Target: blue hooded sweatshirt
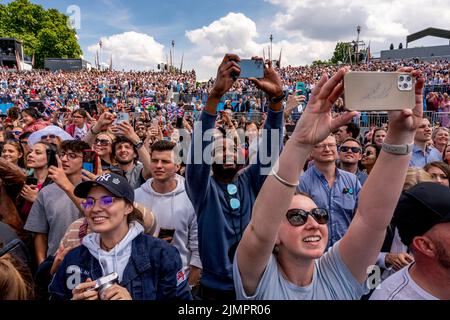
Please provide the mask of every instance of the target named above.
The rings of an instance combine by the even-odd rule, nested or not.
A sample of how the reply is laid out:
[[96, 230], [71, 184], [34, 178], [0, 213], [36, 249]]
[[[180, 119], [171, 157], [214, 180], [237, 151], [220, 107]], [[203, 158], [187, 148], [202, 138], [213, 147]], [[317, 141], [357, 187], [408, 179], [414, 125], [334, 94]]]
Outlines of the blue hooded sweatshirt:
[[[264, 168], [271, 168], [277, 160], [282, 148], [282, 140], [281, 129], [283, 125], [283, 111], [275, 112], [269, 109], [268, 116], [264, 129], [269, 130], [269, 134], [263, 134], [256, 162], [249, 166], [238, 175], [233, 182], [237, 189], [237, 194], [230, 196], [228, 190], [228, 184], [221, 183], [215, 177], [211, 176], [211, 166], [202, 161], [200, 165], [194, 163], [196, 144], [202, 143], [201, 151], [203, 152], [211, 142], [202, 140], [204, 132], [214, 128], [217, 116], [202, 112], [200, 120], [194, 127], [194, 133], [190, 148], [189, 161], [186, 168], [186, 190], [197, 214], [198, 226], [199, 252], [203, 267], [201, 284], [207, 287], [218, 290], [234, 290], [232, 262], [229, 258], [234, 256], [234, 252], [230, 253], [230, 249], [235, 248], [242, 237], [244, 231], [250, 221], [252, 209], [258, 194], [265, 180], [266, 175], [261, 174]], [[234, 211], [229, 201], [236, 197], [240, 202], [240, 208]], [[272, 141], [270, 130], [278, 131], [279, 141]], [[262, 158], [275, 158], [262, 165], [260, 156], [261, 152], [264, 156]]]

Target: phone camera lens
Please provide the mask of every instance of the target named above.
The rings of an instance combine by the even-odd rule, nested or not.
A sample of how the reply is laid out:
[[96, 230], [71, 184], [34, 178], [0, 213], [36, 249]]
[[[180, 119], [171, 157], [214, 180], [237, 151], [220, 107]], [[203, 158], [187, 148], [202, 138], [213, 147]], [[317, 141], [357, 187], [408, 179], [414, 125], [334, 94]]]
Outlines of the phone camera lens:
[[407, 78], [408, 83], [409, 82], [413, 79], [409, 76]]
[[402, 86], [406, 89], [408, 88], [408, 84], [406, 83]]
[[401, 83], [402, 82], [404, 81], [404, 77], [402, 76], [401, 75], [399, 79]]

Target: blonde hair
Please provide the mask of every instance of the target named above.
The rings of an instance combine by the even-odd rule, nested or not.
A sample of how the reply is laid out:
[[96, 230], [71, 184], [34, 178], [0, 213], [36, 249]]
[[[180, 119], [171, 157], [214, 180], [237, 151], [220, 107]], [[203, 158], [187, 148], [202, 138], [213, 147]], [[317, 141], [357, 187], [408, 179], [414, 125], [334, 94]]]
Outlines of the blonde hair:
[[27, 276], [27, 278], [31, 278], [31, 275], [28, 270], [19, 263], [17, 261], [12, 255], [6, 254], [0, 258], [0, 300], [29, 300], [33, 298], [33, 290], [31, 285], [25, 280], [24, 276]]
[[432, 177], [429, 173], [424, 170], [420, 168], [409, 168], [407, 172], [407, 174], [403, 188], [403, 192], [409, 189], [419, 183], [426, 182], [433, 182]]

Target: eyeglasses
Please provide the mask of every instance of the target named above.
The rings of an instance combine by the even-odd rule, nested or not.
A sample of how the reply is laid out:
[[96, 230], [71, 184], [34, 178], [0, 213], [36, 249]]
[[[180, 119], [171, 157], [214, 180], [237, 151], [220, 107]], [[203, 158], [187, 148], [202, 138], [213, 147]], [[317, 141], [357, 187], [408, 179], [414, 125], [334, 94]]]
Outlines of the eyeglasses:
[[327, 224], [329, 219], [329, 215], [327, 209], [320, 208], [316, 208], [308, 212], [304, 210], [300, 209], [292, 209], [287, 212], [286, 217], [289, 223], [293, 226], [298, 227], [306, 224], [308, 219], [308, 215], [312, 216], [316, 221], [317, 223], [322, 224]]
[[352, 147], [342, 146], [341, 148], [340, 146], [340, 151], [345, 153], [350, 151], [350, 149], [352, 153], [361, 153], [362, 149], [358, 147]]
[[6, 133], [8, 133], [18, 136], [22, 134], [22, 131], [9, 131]]
[[111, 142], [109, 140], [105, 139], [96, 139], [94, 143], [94, 145], [107, 146], [111, 144]]
[[326, 148], [331, 149], [333, 149], [337, 147], [337, 145], [335, 144], [322, 144], [314, 146], [314, 148], [319, 149], [325, 150]]
[[97, 202], [98, 200], [99, 202], [99, 206], [104, 209], [109, 207], [113, 205], [115, 197], [111, 196], [104, 196], [99, 199], [94, 199], [96, 198], [89, 197], [84, 201], [82, 202], [82, 206], [84, 210], [89, 210], [93, 208]]
[[51, 134], [53, 135], [45, 135], [41, 136], [41, 140], [54, 139], [58, 138], [56, 137], [58, 136]]
[[66, 153], [67, 152], [62, 152], [58, 154], [61, 159], [65, 157], [66, 155], [69, 159], [74, 160], [80, 157], [84, 157], [83, 156], [75, 153], [70, 152]]
[[[229, 202], [230, 206], [233, 210], [237, 210], [241, 207], [241, 203], [239, 199], [235, 198], [230, 198]], [[229, 184], [227, 187], [227, 191], [229, 196], [236, 196], [238, 192], [237, 186], [233, 184]]]
[[366, 157], [374, 155], [374, 153], [370, 151], [367, 151], [362, 155]]

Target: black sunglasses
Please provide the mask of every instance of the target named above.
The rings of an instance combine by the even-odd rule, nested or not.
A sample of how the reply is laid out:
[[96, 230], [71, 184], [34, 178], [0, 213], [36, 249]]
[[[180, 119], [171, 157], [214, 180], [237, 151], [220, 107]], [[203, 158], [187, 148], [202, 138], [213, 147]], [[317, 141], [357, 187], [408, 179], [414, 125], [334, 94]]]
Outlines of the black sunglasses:
[[58, 137], [55, 135], [50, 134], [52, 135], [45, 135], [41, 136], [41, 140], [51, 139], [55, 139]]
[[302, 209], [292, 209], [287, 212], [286, 217], [289, 223], [293, 226], [298, 227], [306, 224], [309, 214], [315, 219], [317, 223], [322, 224], [327, 224], [329, 219], [329, 215], [327, 209], [320, 208], [316, 208], [308, 212]]
[[342, 146], [341, 148], [340, 146], [340, 151], [345, 153], [350, 151], [351, 149], [352, 153], [361, 153], [362, 151], [362, 149], [358, 147], [352, 147]]

